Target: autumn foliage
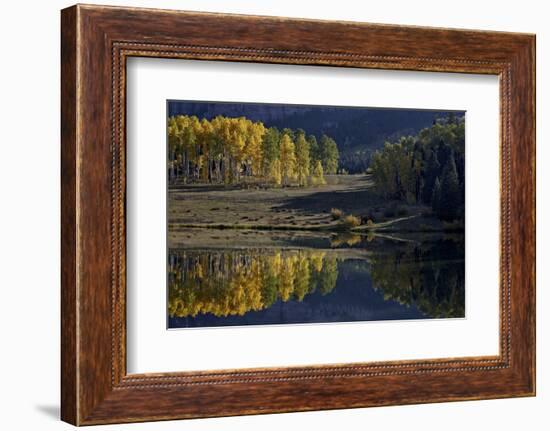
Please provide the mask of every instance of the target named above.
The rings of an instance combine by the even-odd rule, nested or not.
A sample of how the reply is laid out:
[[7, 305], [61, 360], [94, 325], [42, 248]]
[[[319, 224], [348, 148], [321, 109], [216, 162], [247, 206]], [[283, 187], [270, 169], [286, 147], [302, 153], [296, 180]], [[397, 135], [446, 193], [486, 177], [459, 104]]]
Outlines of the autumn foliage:
[[322, 135], [318, 143], [314, 135], [307, 136], [303, 130], [268, 128], [261, 122], [255, 122], [243, 117], [230, 117], [218, 116], [210, 120], [204, 118], [200, 120], [195, 116], [177, 115], [168, 118], [167, 130], [168, 134], [168, 176], [171, 183], [203, 183], [236, 184], [248, 179], [278, 186], [300, 185], [325, 185], [324, 174], [336, 174], [338, 167], [339, 152], [336, 143], [328, 136]]

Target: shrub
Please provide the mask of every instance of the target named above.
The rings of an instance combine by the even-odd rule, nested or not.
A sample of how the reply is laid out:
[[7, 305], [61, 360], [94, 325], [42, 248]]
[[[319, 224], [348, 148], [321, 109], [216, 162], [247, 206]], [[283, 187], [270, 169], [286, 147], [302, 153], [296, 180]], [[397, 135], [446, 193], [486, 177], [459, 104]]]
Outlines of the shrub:
[[353, 228], [358, 226], [361, 224], [361, 220], [357, 217], [350, 214], [350, 215], [347, 216], [343, 218], [342, 222], [345, 227], [349, 228]]
[[330, 212], [333, 219], [333, 220], [337, 220], [342, 218], [343, 216], [343, 211], [339, 209], [335, 208], [332, 208]]

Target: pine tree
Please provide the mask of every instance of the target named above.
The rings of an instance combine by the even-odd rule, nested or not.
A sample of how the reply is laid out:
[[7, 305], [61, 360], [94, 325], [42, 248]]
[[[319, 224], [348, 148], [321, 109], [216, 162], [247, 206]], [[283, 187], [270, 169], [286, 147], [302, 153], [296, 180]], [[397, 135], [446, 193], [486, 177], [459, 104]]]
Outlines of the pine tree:
[[431, 200], [431, 204], [433, 212], [434, 212], [438, 217], [440, 213], [441, 193], [441, 184], [439, 178], [440, 177], [436, 177], [432, 193]]
[[321, 160], [321, 157], [316, 137], [313, 135], [309, 135], [307, 138], [310, 150], [310, 155], [311, 167], [310, 169], [312, 172], [316, 164], [317, 160]]
[[432, 194], [434, 187], [436, 178], [440, 175], [440, 169], [441, 169], [436, 153], [433, 151], [429, 150], [429, 154], [424, 171], [424, 183], [422, 191], [422, 199], [425, 204], [429, 204], [432, 200]]
[[283, 128], [281, 132], [282, 135], [288, 135], [291, 141], [295, 142], [296, 136], [294, 135], [296, 135], [295, 131], [289, 128]]
[[327, 174], [336, 174], [338, 167], [339, 154], [336, 142], [331, 138], [327, 135], [323, 134], [320, 140], [319, 145], [320, 159], [323, 165], [324, 172]]
[[461, 189], [459, 184], [456, 166], [452, 152], [444, 168], [442, 176], [441, 187], [441, 196], [439, 206], [439, 217], [445, 220], [453, 220], [457, 218], [459, 212], [461, 200]]

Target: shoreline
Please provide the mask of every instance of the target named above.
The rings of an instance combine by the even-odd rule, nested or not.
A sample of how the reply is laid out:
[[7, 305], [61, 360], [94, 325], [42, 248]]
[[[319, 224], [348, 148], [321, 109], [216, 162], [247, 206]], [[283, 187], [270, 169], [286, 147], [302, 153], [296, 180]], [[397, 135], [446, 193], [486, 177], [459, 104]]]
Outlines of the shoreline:
[[168, 223], [168, 228], [169, 232], [180, 232], [189, 229], [220, 230], [247, 230], [270, 231], [297, 231], [312, 232], [335, 233], [335, 234], [348, 232], [356, 234], [381, 232], [392, 233], [397, 233], [401, 232], [406, 233], [465, 233], [465, 228], [435, 228], [429, 227], [414, 229], [416, 228], [403, 228], [386, 226], [361, 226], [353, 228], [347, 228], [337, 224], [329, 226], [306, 226], [284, 225], [260, 225], [230, 224], [218, 223], [214, 224], [194, 223], [176, 223]]

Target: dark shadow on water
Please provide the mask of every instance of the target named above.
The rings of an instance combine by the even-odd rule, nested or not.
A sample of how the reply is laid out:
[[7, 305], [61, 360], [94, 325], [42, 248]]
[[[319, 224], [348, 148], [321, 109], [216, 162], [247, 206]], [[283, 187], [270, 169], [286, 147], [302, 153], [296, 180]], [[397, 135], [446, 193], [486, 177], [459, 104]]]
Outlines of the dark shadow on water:
[[60, 418], [60, 407], [57, 405], [38, 405], [34, 408], [45, 416], [50, 417], [48, 418], [59, 420]]

